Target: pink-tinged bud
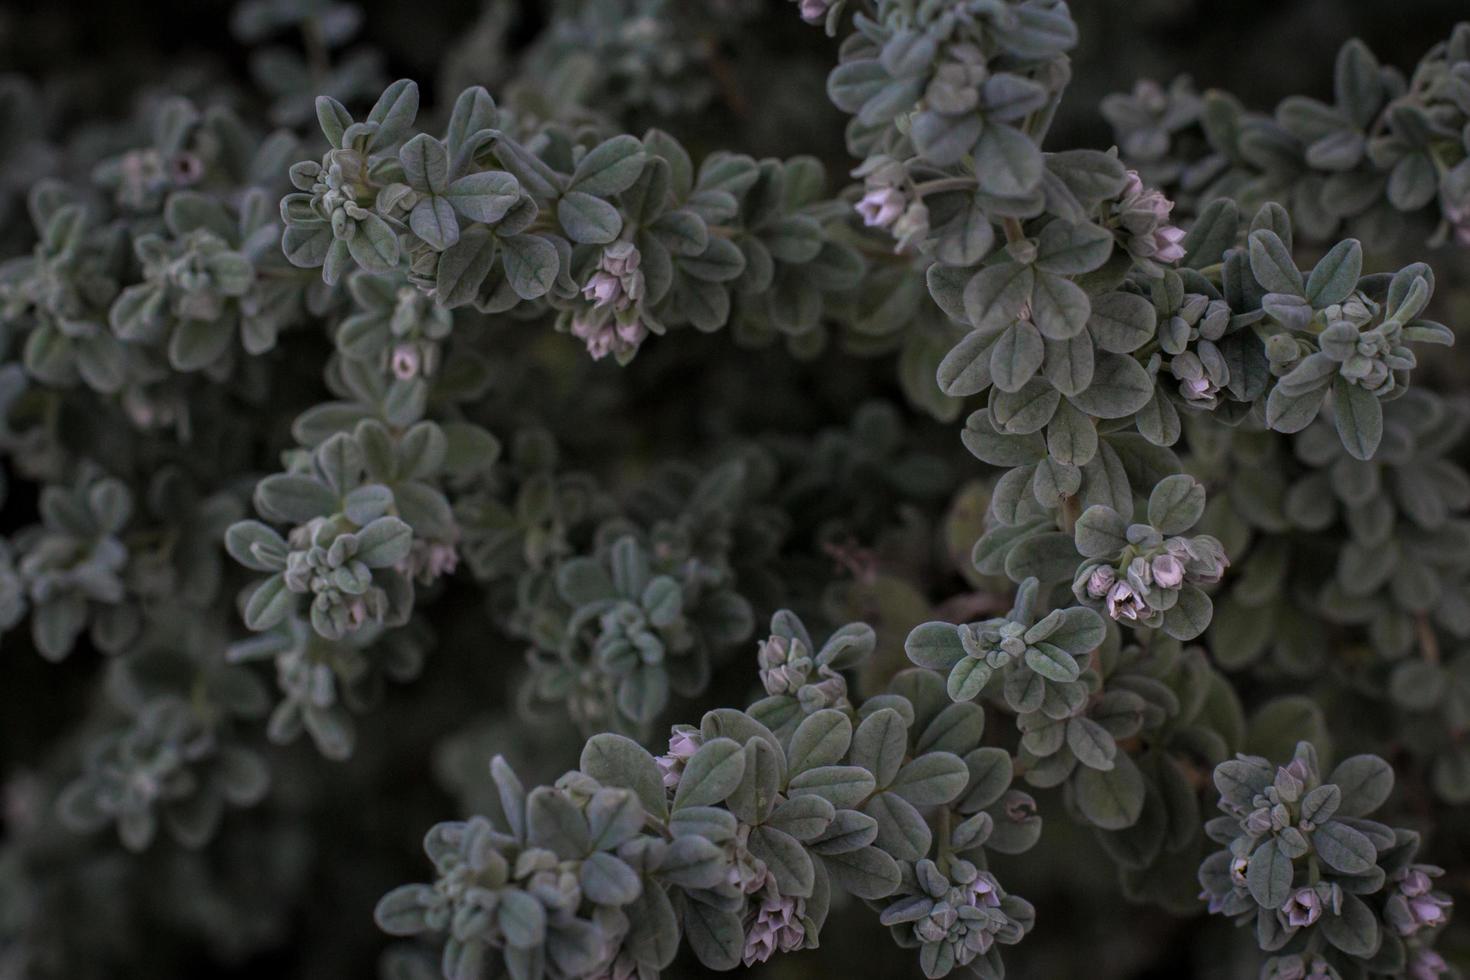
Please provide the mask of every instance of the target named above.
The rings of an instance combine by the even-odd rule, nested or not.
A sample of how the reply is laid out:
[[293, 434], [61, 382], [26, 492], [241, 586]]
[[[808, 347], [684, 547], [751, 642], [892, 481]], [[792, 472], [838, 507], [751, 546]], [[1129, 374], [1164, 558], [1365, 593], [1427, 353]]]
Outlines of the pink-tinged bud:
[[902, 215], [906, 207], [906, 201], [902, 192], [896, 187], [886, 186], [870, 189], [858, 203], [856, 208], [868, 227], [888, 228]]
[[365, 600], [361, 598], [355, 598], [347, 605], [347, 609], [350, 622], [353, 628], [357, 628], [363, 625], [368, 619], [368, 610]]
[[1151, 564], [1151, 569], [1154, 583], [1166, 589], [1174, 589], [1183, 584], [1185, 572], [1183, 564], [1173, 555], [1166, 553], [1154, 558]]
[[583, 290], [583, 296], [597, 308], [614, 304], [623, 296], [622, 286], [618, 276], [605, 271], [597, 271], [589, 279]]
[[1432, 879], [1425, 871], [1418, 867], [1411, 867], [1404, 872], [1398, 886], [1400, 891], [1407, 897], [1415, 897], [1427, 894], [1432, 888]]
[[779, 895], [772, 881], [763, 890], [754, 916], [747, 929], [743, 960], [744, 966], [766, 961], [774, 952], [793, 952], [805, 946], [804, 915], [804, 899]]
[[1097, 599], [1102, 599], [1108, 595], [1116, 580], [1116, 572], [1111, 566], [1101, 565], [1093, 569], [1087, 580], [1087, 592], [1090, 597]]
[[659, 757], [655, 760], [662, 775], [664, 788], [672, 790], [677, 787], [685, 765], [703, 743], [703, 737], [698, 730], [681, 727], [673, 730], [670, 737], [668, 754]]
[[418, 375], [421, 365], [421, 357], [416, 344], [412, 343], [401, 343], [394, 348], [391, 357], [391, 368], [394, 376], [400, 380], [410, 380]]
[[1322, 911], [1321, 897], [1312, 888], [1302, 888], [1291, 895], [1281, 910], [1288, 924], [1293, 927], [1306, 927], [1312, 925], [1320, 918]]
[[631, 275], [639, 268], [641, 261], [641, 254], [633, 242], [619, 241], [606, 246], [600, 259], [599, 268], [617, 278], [622, 279]]
[[1436, 980], [1449, 971], [1449, 966], [1442, 956], [1433, 950], [1420, 950], [1414, 954], [1409, 966], [1408, 974], [1411, 980]]
[[458, 564], [457, 550], [453, 544], [441, 542], [433, 542], [429, 547], [426, 569], [431, 577], [437, 578], [454, 572]]
[[1421, 928], [1434, 928], [1444, 924], [1448, 918], [1446, 911], [1452, 904], [1451, 900], [1431, 894], [1426, 894], [1408, 899], [1407, 904], [1411, 919], [1398, 925], [1400, 933], [1406, 936], [1414, 934]]
[[806, 23], [816, 25], [824, 21], [832, 4], [832, 0], [800, 0], [799, 12], [801, 17]]
[[1155, 253], [1153, 257], [1158, 261], [1165, 264], [1174, 264], [1185, 258], [1186, 252], [1182, 243], [1187, 234], [1184, 230], [1176, 226], [1164, 225], [1154, 231]]
[[1248, 859], [1244, 857], [1235, 857], [1232, 861], [1230, 867], [1230, 875], [1233, 883], [1242, 888], [1247, 886], [1247, 879], [1246, 875], [1248, 866]]
[[617, 323], [615, 329], [617, 338], [625, 344], [634, 347], [641, 343], [648, 336], [648, 330], [645, 324], [640, 320], [636, 319], [626, 323]]
[[988, 873], [980, 873], [966, 888], [969, 904], [979, 907], [1000, 907], [1002, 895], [999, 885], [994, 876]]

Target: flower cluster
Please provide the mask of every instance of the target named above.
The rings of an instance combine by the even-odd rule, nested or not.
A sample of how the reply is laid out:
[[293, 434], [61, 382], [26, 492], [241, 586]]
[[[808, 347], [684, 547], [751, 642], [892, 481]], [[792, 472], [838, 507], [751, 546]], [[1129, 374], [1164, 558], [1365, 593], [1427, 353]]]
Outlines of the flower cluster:
[[1105, 505], [1092, 505], [1078, 517], [1074, 531], [1077, 548], [1088, 560], [1079, 566], [1071, 585], [1078, 602], [1104, 610], [1111, 619], [1161, 629], [1180, 640], [1197, 638], [1210, 618], [1211, 602], [1197, 586], [1218, 584], [1230, 563], [1219, 540], [1207, 534], [1185, 536], [1205, 512], [1205, 488], [1189, 476], [1177, 475], [1162, 479], [1149, 497], [1147, 524], [1128, 524], [1120, 513]]
[[[1258, 942], [1264, 951], [1297, 950], [1308, 944], [1315, 952], [1304, 957], [1305, 968], [1330, 977], [1366, 961], [1387, 966], [1390, 972], [1407, 970], [1410, 955], [1420, 967], [1432, 963], [1432, 934], [1447, 921], [1450, 898], [1432, 889], [1431, 876], [1439, 871], [1412, 863], [1420, 841], [1412, 831], [1396, 830], [1366, 818], [1387, 800], [1394, 783], [1392, 768], [1375, 756], [1351, 756], [1323, 778], [1312, 744], [1301, 742], [1289, 764], [1274, 767], [1264, 758], [1243, 755], [1217, 766], [1214, 777], [1224, 815], [1207, 823], [1211, 839], [1225, 846], [1202, 863], [1199, 877], [1211, 912], [1254, 922]], [[1285, 976], [1301, 962], [1276, 961], [1263, 975]]]
[[[500, 815], [438, 825], [424, 842], [438, 874], [433, 884], [402, 886], [383, 897], [375, 912], [380, 926], [394, 935], [448, 932], [444, 956], [454, 976], [468, 963], [477, 971], [493, 963], [538, 962], [547, 977], [658, 976], [685, 939], [704, 967], [721, 971], [816, 945], [836, 887], [871, 902], [885, 901], [883, 924], [910, 923], [924, 973], [935, 978], [978, 961], [1001, 971], [998, 944], [1016, 944], [1035, 919], [1030, 904], [1007, 893], [984, 865], [985, 846], [1009, 852], [1029, 848], [1040, 828], [1030, 798], [1006, 789], [1012, 776], [1005, 753], [979, 746], [979, 725], [956, 725], [932, 704], [943, 694], [914, 675], [861, 707], [815, 709], [778, 733], [761, 720], [791, 718], [790, 698], [771, 697], [742, 712], [724, 708], [706, 714], [699, 727], [677, 726], [659, 760], [622, 735], [603, 733], [588, 740], [578, 770], [528, 792], [499, 756], [492, 764]], [[827, 642], [833, 669], [854, 667], [871, 648], [872, 633], [850, 625]], [[801, 621], [785, 610], [773, 620], [774, 638], [811, 644]], [[951, 814], [937, 860], [929, 855], [936, 843], [925, 814]]]

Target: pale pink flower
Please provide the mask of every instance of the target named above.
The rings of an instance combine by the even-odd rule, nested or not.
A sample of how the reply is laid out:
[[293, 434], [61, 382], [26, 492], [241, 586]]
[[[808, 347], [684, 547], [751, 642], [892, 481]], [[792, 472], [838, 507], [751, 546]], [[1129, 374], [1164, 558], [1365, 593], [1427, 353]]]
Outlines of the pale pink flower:
[[622, 288], [618, 277], [604, 271], [598, 271], [593, 274], [584, 287], [583, 292], [584, 297], [598, 307], [606, 306], [614, 303], [622, 296]]
[[1146, 610], [1142, 597], [1126, 582], [1121, 580], [1114, 583], [1106, 598], [1106, 609], [1109, 616], [1115, 620], [1139, 620]]
[[768, 960], [775, 951], [789, 952], [801, 949], [805, 944], [805, 933], [802, 919], [804, 915], [804, 900], [779, 894], [773, 883], [769, 883], [762, 892], [754, 916], [747, 926], [743, 962], [746, 967]]
[[855, 207], [868, 227], [888, 228], [904, 213], [906, 206], [905, 196], [897, 187], [885, 186], [869, 189]]
[[1152, 577], [1155, 583], [1166, 589], [1174, 589], [1183, 584], [1185, 573], [1184, 565], [1172, 554], [1165, 553], [1154, 558], [1151, 564]]
[[685, 764], [697, 752], [703, 741], [701, 734], [695, 729], [678, 728], [673, 731], [670, 738], [668, 754], [656, 758], [656, 762], [661, 773], [664, 787], [670, 790], [677, 789]]
[[1155, 250], [1153, 258], [1164, 264], [1175, 264], [1184, 258], [1186, 253], [1182, 243], [1187, 233], [1181, 228], [1171, 225], [1163, 225], [1155, 230], [1153, 237]]
[[1322, 903], [1320, 895], [1312, 888], [1301, 888], [1290, 896], [1281, 910], [1289, 925], [1295, 927], [1304, 927], [1311, 926], [1320, 918], [1322, 911]]
[[416, 344], [409, 342], [398, 344], [394, 349], [391, 356], [391, 368], [394, 376], [400, 380], [410, 380], [418, 375], [421, 367], [421, 356]]
[[1446, 909], [1452, 905], [1451, 900], [1430, 893], [1408, 898], [1407, 906], [1411, 917], [1410, 921], [1399, 923], [1398, 927], [1401, 934], [1406, 936], [1414, 934], [1421, 928], [1433, 928], [1444, 924], [1447, 920]]
[[832, 4], [832, 0], [800, 0], [800, 16], [806, 23], [816, 25], [824, 21]]
[[1096, 599], [1101, 599], [1108, 595], [1116, 579], [1116, 570], [1110, 566], [1100, 565], [1093, 569], [1087, 580], [1087, 591], [1089, 596]]
[[1409, 966], [1409, 977], [1413, 980], [1436, 980], [1449, 970], [1449, 965], [1440, 954], [1432, 950], [1420, 950], [1415, 955]]

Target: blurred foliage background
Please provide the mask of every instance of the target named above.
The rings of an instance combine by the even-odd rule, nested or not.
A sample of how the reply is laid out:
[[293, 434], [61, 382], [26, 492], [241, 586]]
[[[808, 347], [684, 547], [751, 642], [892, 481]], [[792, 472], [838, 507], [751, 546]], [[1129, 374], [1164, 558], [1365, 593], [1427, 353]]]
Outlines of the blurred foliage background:
[[[276, 778], [271, 804], [238, 817], [210, 850], [127, 856], [110, 841], [59, 840], [57, 850], [96, 847], [98, 859], [84, 865], [58, 859], [45, 908], [61, 897], [72, 914], [47, 926], [87, 950], [97, 977], [341, 978], [377, 976], [387, 940], [372, 926], [371, 907], [388, 886], [421, 878], [423, 829], [454, 812], [473, 812], [490, 790], [484, 769], [491, 754], [504, 751], [528, 779], [549, 779], [574, 762], [578, 744], [568, 730], [529, 728], [515, 717], [507, 674], [521, 662], [517, 645], [492, 635], [472, 588], [439, 603], [441, 643], [424, 675], [366, 720], [350, 764], [329, 763], [305, 745], [272, 749]], [[1107, 148], [1112, 134], [1096, 108], [1105, 93], [1128, 89], [1136, 79], [1191, 74], [1198, 86], [1230, 89], [1252, 108], [1267, 109], [1289, 93], [1329, 97], [1334, 56], [1344, 40], [1363, 37], [1384, 63], [1409, 67], [1470, 10], [1459, 0], [1078, 0], [1074, 11], [1082, 33], [1071, 96], [1059, 116], [1048, 146]], [[573, 453], [638, 467], [652, 444], [696, 453], [706, 440], [761, 427], [805, 435], [839, 424], [876, 391], [902, 403], [889, 367], [841, 355], [820, 374], [779, 352], [739, 350], [727, 338], [685, 335], [655, 346], [629, 371], [548, 354], [535, 376], [506, 380], [494, 397], [510, 402], [536, 388], [539, 413], [558, 412], [557, 435]], [[46, 127], [61, 133], [93, 121], [86, 137], [104, 146], [120, 137], [105, 122], [128, 119], [148, 93], [179, 92], [201, 100], [235, 100], [252, 82], [247, 50], [232, 34], [227, 0], [150, 0], [146, 4], [12, 2], [0, 3], [0, 68], [38, 83]], [[840, 115], [823, 94], [836, 43], [801, 25], [788, 0], [681, 0], [708, 11], [720, 30], [680, 40], [693, 60], [680, 77], [709, 91], [689, 110], [633, 105], [623, 119], [631, 132], [656, 124], [675, 133], [697, 153], [723, 147], [753, 155], [813, 153], [836, 175], [848, 170]], [[1032, 937], [1008, 956], [1015, 977], [1123, 980], [1247, 978], [1255, 971], [1248, 943], [1229, 943], [1229, 924], [1128, 905], [1116, 897], [1112, 868], [1087, 834], [1060, 817], [1048, 820], [1044, 844], [996, 869], [1041, 911]], [[364, 0], [358, 45], [380, 51], [385, 77], [416, 77], [431, 105], [474, 83], [498, 93], [556, 13], [543, 0]], [[12, 645], [0, 670], [0, 768], [7, 825], [24, 817], [26, 773], [47, 763], [44, 753], [85, 710], [93, 689], [95, 659], [80, 655], [56, 666]], [[870, 911], [855, 903], [835, 911], [822, 952], [783, 956], [750, 974], [766, 978], [920, 976], [914, 955], [891, 944]], [[929, 609], [900, 573], [858, 582], [836, 562], [818, 573], [836, 580], [823, 604], [902, 633]], [[1439, 276], [1436, 318], [1452, 325], [1470, 321], [1470, 259], [1463, 250], [1430, 255]], [[873, 545], [885, 569], [934, 574], [926, 555], [941, 529], [915, 514], [910, 526]], [[1430, 857], [1462, 869], [1470, 846], [1470, 814], [1435, 840]], [[954, 455], [950, 428], [909, 411], [907, 442]], [[0, 895], [0, 978], [11, 980], [3, 955], [6, 916], [24, 915], [36, 895]], [[141, 860], [152, 861], [147, 887], [120, 895], [109, 883]], [[755, 679], [735, 670], [708, 703], [739, 703]], [[1467, 377], [1464, 347], [1435, 367], [1442, 380]], [[1462, 918], [1445, 952], [1470, 951]], [[670, 973], [694, 978], [703, 971], [689, 959]], [[904, 662], [890, 634], [887, 669]], [[389, 958], [387, 968], [411, 978], [411, 964]], [[1464, 903], [1470, 881], [1446, 882]], [[31, 508], [12, 494], [6, 512]], [[656, 418], [657, 432], [630, 423]], [[11, 169], [4, 182], [32, 179]]]

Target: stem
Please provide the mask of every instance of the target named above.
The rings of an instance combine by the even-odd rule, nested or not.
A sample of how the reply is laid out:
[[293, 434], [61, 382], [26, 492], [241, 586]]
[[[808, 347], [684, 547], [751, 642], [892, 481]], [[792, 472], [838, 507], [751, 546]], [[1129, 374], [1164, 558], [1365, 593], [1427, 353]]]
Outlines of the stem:
[[1425, 613], [1421, 612], [1415, 615], [1415, 628], [1417, 639], [1421, 654], [1426, 662], [1433, 665], [1438, 665], [1441, 661], [1441, 655], [1438, 640], [1433, 627]]
[[320, 89], [322, 81], [330, 71], [330, 57], [320, 23], [314, 16], [303, 21], [301, 29], [309, 67]]
[[1080, 516], [1082, 510], [1080, 496], [1066, 496], [1062, 502], [1059, 525], [1059, 529], [1069, 535], [1074, 534], [1076, 523]]
[[921, 197], [930, 194], [956, 190], [965, 190], [972, 189], [977, 186], [974, 177], [957, 176], [956, 177], [938, 178], [913, 185], [913, 189], [916, 195]]
[[1005, 234], [1008, 243], [1014, 243], [1026, 240], [1025, 235], [1020, 220], [1014, 217], [1007, 216], [1002, 219], [1003, 227]]
[[951, 840], [951, 830], [952, 810], [946, 806], [939, 811], [938, 818], [938, 825], [936, 829], [939, 847], [937, 864], [941, 873], [948, 875], [949, 863], [952, 857]]

